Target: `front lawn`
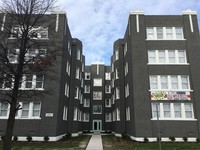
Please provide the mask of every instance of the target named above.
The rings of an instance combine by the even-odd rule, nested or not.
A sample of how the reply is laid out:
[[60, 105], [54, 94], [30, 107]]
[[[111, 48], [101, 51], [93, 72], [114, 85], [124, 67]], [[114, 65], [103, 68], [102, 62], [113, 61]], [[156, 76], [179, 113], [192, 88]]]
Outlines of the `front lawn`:
[[[91, 136], [86, 135], [82, 135], [78, 137], [74, 137], [69, 139], [65, 141], [49, 142], [13, 142], [13, 150], [45, 150], [66, 150], [70, 148], [73, 149], [80, 150], [84, 150], [86, 147], [89, 141]], [[2, 149], [2, 144], [0, 141], [0, 149]]]
[[[112, 135], [105, 135], [103, 136], [102, 137], [104, 150], [159, 150], [159, 146], [158, 143], [142, 143], [131, 141], [133, 140], [119, 138]], [[200, 144], [198, 143], [179, 143], [173, 142], [175, 143], [162, 143], [162, 150], [200, 150]]]

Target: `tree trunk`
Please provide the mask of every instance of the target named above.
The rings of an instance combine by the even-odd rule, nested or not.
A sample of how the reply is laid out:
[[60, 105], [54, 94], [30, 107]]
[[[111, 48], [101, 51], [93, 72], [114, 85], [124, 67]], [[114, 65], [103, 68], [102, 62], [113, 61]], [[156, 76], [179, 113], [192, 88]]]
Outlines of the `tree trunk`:
[[10, 108], [10, 112], [9, 117], [7, 122], [7, 126], [5, 135], [5, 139], [3, 141], [3, 150], [11, 150], [12, 144], [12, 138], [14, 126], [15, 119], [16, 109], [16, 104], [17, 98], [13, 98], [12, 101]]

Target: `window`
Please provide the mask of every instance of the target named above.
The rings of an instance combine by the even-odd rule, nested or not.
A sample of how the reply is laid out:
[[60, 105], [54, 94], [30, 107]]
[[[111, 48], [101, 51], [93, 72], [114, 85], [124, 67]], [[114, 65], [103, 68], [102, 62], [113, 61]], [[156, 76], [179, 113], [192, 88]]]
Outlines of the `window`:
[[124, 57], [126, 55], [127, 51], [127, 41], [124, 46]]
[[[36, 89], [43, 89], [44, 77], [44, 75], [36, 75], [36, 84], [35, 82], [36, 86], [35, 84]], [[33, 77], [34, 79], [34, 76]], [[34, 85], [34, 82], [33, 83]]]
[[111, 99], [105, 99], [105, 107], [111, 107]]
[[105, 116], [105, 122], [111, 122], [112, 120], [112, 114], [110, 113], [106, 113]]
[[65, 87], [65, 94], [68, 98], [69, 96], [69, 86], [66, 82]]
[[128, 73], [128, 63], [126, 61], [125, 68], [125, 77]]
[[111, 93], [111, 86], [110, 85], [106, 85], [105, 88], [105, 93]]
[[1, 78], [0, 85], [0, 89], [7, 90], [11, 90], [9, 89], [13, 88], [13, 82], [14, 80], [12, 75], [7, 75], [5, 74], [3, 78], [2, 76], [3, 80]]
[[157, 116], [156, 105], [158, 105], [158, 108], [159, 118], [165, 120], [181, 120], [194, 119], [193, 109], [193, 105], [190, 103], [152, 103], [152, 115], [153, 119], [157, 119]]
[[21, 118], [28, 118], [29, 110], [29, 103], [25, 103], [25, 101], [22, 105], [21, 114]]
[[89, 113], [83, 113], [83, 122], [89, 122]]
[[116, 87], [116, 99], [119, 99], [120, 97], [120, 92], [119, 87]]
[[129, 87], [128, 83], [125, 87], [125, 97], [128, 97], [129, 95]]
[[90, 85], [85, 85], [85, 89], [84, 92], [86, 93], [90, 93]]
[[75, 94], [74, 96], [76, 100], [77, 99], [79, 98], [79, 88], [77, 87], [75, 87], [75, 92], [74, 90]]
[[120, 78], [119, 77], [119, 68], [116, 68], [116, 73], [115, 73], [116, 75], [116, 79]]
[[14, 49], [12, 50], [8, 50], [8, 53], [7, 57], [9, 61], [9, 63], [18, 63], [18, 61], [19, 49]]
[[0, 118], [3, 117], [8, 117], [9, 110], [9, 106], [8, 103], [2, 102], [0, 102]]
[[102, 86], [102, 79], [97, 79], [97, 78], [93, 80], [93, 86]]
[[33, 27], [29, 33], [30, 38], [35, 38], [33, 39], [37, 38], [35, 39], [39, 38], [37, 39], [43, 39], [48, 38], [48, 28], [46, 27], [35, 27], [34, 29]]
[[106, 72], [105, 75], [105, 79], [107, 80], [111, 80], [111, 76], [109, 72]]
[[40, 102], [33, 102], [32, 116], [35, 117], [39, 117], [40, 115], [41, 106]]
[[67, 120], [68, 109], [65, 105], [64, 107], [63, 112], [63, 120]]
[[102, 92], [93, 92], [93, 100], [102, 100]]
[[90, 80], [90, 73], [86, 72], [85, 73], [85, 80]]
[[101, 114], [102, 112], [102, 106], [100, 105], [93, 105], [93, 114]]
[[185, 75], [150, 75], [150, 89], [153, 90], [174, 90], [179, 91], [177, 90], [181, 91], [190, 90], [189, 76]]
[[75, 106], [74, 108], [74, 112], [73, 119], [75, 121], [77, 121], [78, 117], [78, 110]]
[[148, 50], [148, 63], [151, 64], [187, 64], [186, 55], [186, 50]]
[[117, 116], [116, 120], [119, 121], [120, 121], [120, 108], [116, 108]]
[[71, 44], [69, 40], [68, 42], [68, 51], [71, 56]]
[[129, 121], [130, 119], [130, 107], [127, 107], [126, 110], [126, 121]]
[[22, 36], [22, 31], [20, 27], [21, 26], [13, 26], [11, 30], [11, 38], [17, 38]]
[[112, 117], [113, 121], [116, 121], [116, 110], [114, 110], [113, 113], [113, 119]]
[[66, 71], [69, 76], [70, 76], [70, 65], [68, 60], [66, 66]]
[[82, 111], [80, 110], [78, 110], [78, 121], [81, 121], [82, 119]]
[[76, 78], [79, 79], [80, 71], [80, 70], [77, 66], [76, 71]]
[[116, 50], [115, 53], [115, 60], [118, 60], [119, 58], [119, 50]]
[[89, 98], [85, 98], [84, 101], [84, 105], [82, 106], [86, 107], [90, 107], [90, 99]]
[[80, 49], [77, 49], [77, 52], [76, 57], [79, 61], [80, 60], [81, 52], [80, 54]]
[[184, 36], [183, 38], [183, 31], [182, 27], [147, 27], [146, 29], [147, 39], [150, 40], [183, 40]]

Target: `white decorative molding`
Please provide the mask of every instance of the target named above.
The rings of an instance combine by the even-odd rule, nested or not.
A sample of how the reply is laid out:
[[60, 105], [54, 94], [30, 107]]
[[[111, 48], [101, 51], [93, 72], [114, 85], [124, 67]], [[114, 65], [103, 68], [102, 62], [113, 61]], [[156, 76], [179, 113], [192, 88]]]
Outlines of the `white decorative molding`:
[[129, 14], [132, 15], [144, 15], [144, 11], [138, 10], [133, 10], [135, 11], [130, 11]]
[[197, 12], [190, 9], [188, 9], [184, 11], [183, 10], [182, 15], [197, 15]]

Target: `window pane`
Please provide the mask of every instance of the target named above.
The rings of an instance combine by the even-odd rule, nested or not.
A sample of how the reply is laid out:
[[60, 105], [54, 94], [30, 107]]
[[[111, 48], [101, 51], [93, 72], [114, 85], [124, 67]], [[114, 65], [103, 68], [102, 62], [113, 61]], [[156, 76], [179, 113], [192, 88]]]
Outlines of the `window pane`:
[[0, 116], [7, 116], [8, 108], [8, 103], [0, 103]]
[[185, 104], [185, 112], [186, 118], [193, 118], [192, 111], [192, 104]]
[[172, 27], [166, 27], [166, 39], [173, 39], [173, 32]]
[[147, 39], [154, 39], [154, 31], [153, 27], [148, 27], [147, 30]]
[[23, 103], [22, 108], [22, 112], [21, 117], [26, 118], [28, 117], [29, 109], [29, 103]]
[[175, 27], [176, 37], [176, 39], [183, 39], [183, 34], [182, 27]]
[[36, 117], [36, 116], [39, 117], [40, 113], [40, 103], [35, 103], [37, 102], [33, 103], [33, 116]]
[[189, 89], [188, 77], [186, 76], [181, 76], [182, 88], [183, 89]]
[[161, 27], [157, 27], [157, 39], [163, 39], [163, 28]]
[[161, 78], [161, 89], [168, 89], [168, 81], [167, 76], [161, 76], [160, 80]]
[[175, 63], [175, 51], [174, 50], [170, 50], [169, 49], [168, 54], [169, 63]]
[[176, 76], [171, 76], [171, 85], [172, 89], [178, 89], [178, 77]]
[[150, 89], [158, 89], [157, 80], [157, 76], [150, 76]]
[[175, 118], [181, 118], [182, 117], [181, 112], [181, 104], [179, 103], [175, 103], [174, 106], [174, 112]]
[[181, 50], [179, 50], [178, 53], [178, 57], [179, 63], [186, 63], [185, 55], [185, 51]]
[[163, 104], [164, 116], [164, 118], [170, 118], [171, 116], [170, 104], [166, 103], [167, 104]]
[[159, 50], [158, 53], [159, 59], [159, 63], [165, 63], [165, 51], [163, 50]]
[[155, 51], [148, 51], [148, 57], [149, 63], [156, 63], [156, 55]]

